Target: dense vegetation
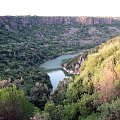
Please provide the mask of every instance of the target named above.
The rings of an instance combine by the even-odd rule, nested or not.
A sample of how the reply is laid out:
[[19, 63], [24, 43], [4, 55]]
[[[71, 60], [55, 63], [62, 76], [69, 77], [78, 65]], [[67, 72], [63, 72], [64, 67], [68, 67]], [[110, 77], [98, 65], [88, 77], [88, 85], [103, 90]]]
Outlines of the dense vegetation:
[[57, 88], [52, 95], [51, 101], [48, 102], [45, 106], [44, 111], [48, 113], [49, 113], [51, 119], [54, 120], [119, 120], [120, 118], [120, 37], [116, 37], [116, 38], [110, 40], [106, 43], [101, 45], [98, 47], [87, 56], [87, 58], [83, 64], [80, 69], [80, 75], [76, 75], [71, 79], [60, 82]]
[[[6, 120], [8, 119], [8, 116], [12, 120], [20, 119], [21, 120], [25, 120], [30, 118], [30, 120], [119, 120], [120, 118], [120, 37], [116, 37], [97, 47], [88, 54], [86, 59], [82, 65], [80, 69], [80, 75], [76, 75], [73, 77], [68, 79], [68, 78], [63, 81], [60, 81], [56, 90], [51, 94], [47, 103], [45, 105], [44, 110], [41, 111], [32, 104], [28, 102], [27, 98], [26, 98], [24, 93], [21, 89], [16, 87], [16, 86], [9, 83], [6, 87], [0, 89], [0, 102], [1, 106], [0, 110], [0, 116]], [[44, 87], [38, 83], [36, 83], [35, 86], [36, 88], [33, 89], [33, 94], [31, 94], [35, 97], [45, 96], [41, 90], [45, 91]], [[5, 114], [5, 113], [9, 113], [10, 114]]]
[[[7, 79], [12, 77], [16, 78], [20, 76], [24, 78], [27, 73], [26, 74], [26, 69], [30, 70], [36, 69], [36, 65], [38, 67], [40, 63], [44, 62], [46, 60], [51, 59], [65, 53], [65, 52], [72, 51], [76, 51], [78, 50], [90, 48], [107, 40], [107, 39], [117, 35], [120, 33], [120, 28], [119, 21], [117, 24], [117, 22], [111, 25], [109, 24], [84, 25], [76, 23], [77, 24], [37, 24], [36, 20], [41, 19], [41, 18], [33, 16], [33, 17], [28, 16], [24, 17], [13, 17], [7, 16], [0, 24], [0, 70], [1, 68], [0, 74], [0, 78], [3, 79]], [[22, 74], [25, 73], [24, 75]]]
[[0, 119], [3, 120], [26, 120], [28, 119], [37, 112], [40, 110], [37, 108], [32, 104], [28, 102], [27, 98], [26, 98], [23, 90], [21, 90], [14, 85], [12, 85], [12, 86], [1, 89], [0, 90]]
[[115, 22], [114, 24], [108, 24], [84, 25], [76, 23], [74, 24], [42, 24], [38, 24], [38, 20], [43, 19], [35, 16], [15, 17], [9, 16], [4, 18], [4, 17], [0, 19], [1, 20], [0, 27], [0, 70], [1, 68], [0, 75], [0, 80], [5, 79], [12, 78], [16, 79], [22, 76], [24, 80], [29, 80], [29, 76], [27, 79], [27, 73], [31, 71], [35, 72], [34, 71], [40, 64], [46, 60], [51, 59], [65, 53], [69, 51], [76, 51], [78, 50], [90, 48], [107, 40], [107, 39], [117, 35], [120, 33], [120, 27], [119, 23]]
[[[37, 24], [33, 22], [36, 17], [31, 17], [33, 21], [29, 24], [21, 24], [20, 20], [25, 17], [7, 17], [9, 18], [0, 23], [0, 108], [0, 116], [6, 120], [10, 118], [12, 120], [25, 120], [35, 115], [35, 117], [41, 120], [73, 120], [82, 119], [86, 120], [95, 119], [103, 119], [102, 116], [107, 119], [109, 118], [115, 117], [119, 119], [119, 108], [120, 103], [119, 96], [120, 92], [119, 91], [120, 86], [119, 77], [120, 68], [119, 64], [119, 60], [120, 53], [119, 49], [120, 43], [119, 37], [107, 42], [91, 52], [87, 59], [82, 66], [80, 72], [80, 76], [75, 76], [71, 79], [67, 79], [60, 82], [56, 90], [50, 95], [52, 88], [51, 82], [49, 77], [46, 73], [39, 69], [39, 65], [45, 61], [53, 58], [70, 51], [74, 51], [86, 49], [90, 48], [103, 42], [110, 38], [119, 34], [120, 32], [120, 27], [119, 22], [111, 25], [107, 24], [103, 25], [93, 25], [71, 24]], [[75, 58], [74, 60], [70, 60], [69, 67], [71, 67], [71, 64], [79, 58]], [[27, 22], [26, 17], [23, 23]], [[14, 18], [14, 22], [10, 19]], [[42, 111], [39, 112], [39, 107]], [[7, 115], [4, 113], [8, 113]]]

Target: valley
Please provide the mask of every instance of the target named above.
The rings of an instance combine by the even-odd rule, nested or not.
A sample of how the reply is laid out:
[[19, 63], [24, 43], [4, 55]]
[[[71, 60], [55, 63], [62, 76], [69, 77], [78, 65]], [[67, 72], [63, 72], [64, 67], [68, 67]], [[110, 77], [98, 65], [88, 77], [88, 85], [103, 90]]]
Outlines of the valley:
[[120, 17], [50, 17], [28, 16], [0, 16], [0, 119], [7, 120], [119, 120], [120, 118], [120, 55]]
[[62, 68], [62, 61], [70, 58], [75, 58], [73, 57], [80, 55], [78, 54], [74, 53], [76, 54], [68, 54], [60, 56], [52, 60], [49, 60], [44, 63], [40, 65], [40, 68], [47, 72], [48, 76], [49, 75], [54, 91], [56, 89], [59, 82], [59, 81], [64, 79], [65, 78], [66, 78], [70, 77], [66, 74], [64, 72]]

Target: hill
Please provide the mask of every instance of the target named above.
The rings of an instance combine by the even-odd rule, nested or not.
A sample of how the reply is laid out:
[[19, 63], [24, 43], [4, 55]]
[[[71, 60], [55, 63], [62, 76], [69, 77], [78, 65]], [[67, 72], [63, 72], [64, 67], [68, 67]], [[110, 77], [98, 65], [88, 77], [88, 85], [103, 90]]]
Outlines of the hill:
[[[17, 77], [12, 75], [9, 71], [12, 71], [12, 73], [17, 72], [17, 74], [23, 73], [23, 69], [30, 68], [28, 67], [33, 67], [36, 69], [40, 64], [49, 59], [51, 59], [70, 51], [79, 51], [81, 50], [90, 48], [99, 44], [106, 41], [109, 38], [116, 36], [120, 33], [120, 26], [119, 24], [120, 22], [118, 18], [106, 17], [53, 17], [49, 17], [27, 16], [1, 16], [0, 19], [0, 53], [0, 69], [1, 69], [0, 73], [1, 79], [8, 79], [10, 76]], [[22, 78], [24, 76], [18, 75]]]
[[[47, 111], [50, 115], [53, 120], [57, 120], [58, 118], [57, 116], [59, 115], [59, 119], [66, 120], [99, 120], [119, 120], [120, 118], [120, 38], [119, 36], [109, 40], [95, 49], [94, 52], [89, 53], [86, 59], [80, 68], [80, 75], [76, 75], [71, 79], [65, 80], [60, 82], [57, 88], [54, 92], [52, 96], [52, 101], [47, 103], [45, 106], [45, 111]], [[54, 115], [53, 117], [51, 112], [55, 112], [53, 111], [56, 110], [58, 115]], [[53, 108], [55, 109], [50, 109], [50, 105], [55, 107]]]
[[[53, 120], [74, 120], [81, 119], [87, 120], [94, 119], [98, 119], [98, 118], [102, 120], [107, 119], [119, 118], [120, 98], [119, 100], [120, 92], [120, 83], [119, 81], [120, 77], [119, 72], [120, 74], [120, 58], [120, 37], [114, 38], [113, 37], [120, 34], [120, 23], [119, 18], [112, 18], [90, 17], [49, 17], [27, 16], [1, 16], [0, 19], [0, 85], [0, 92], [2, 93], [0, 97], [3, 103], [5, 97], [7, 105], [7, 100], [10, 99], [12, 94], [16, 97], [16, 93], [19, 92], [18, 88], [25, 91], [20, 92], [24, 102], [24, 94], [29, 101], [42, 110], [38, 115], [40, 118], [48, 117]], [[60, 82], [57, 89], [51, 95], [52, 87], [51, 82], [49, 76], [41, 70], [39, 69], [39, 65], [45, 61], [66, 53], [72, 51], [79, 51], [88, 49], [93, 47], [108, 40], [109, 37], [114, 39], [112, 39], [93, 50], [87, 57], [80, 68], [80, 75], [76, 75], [72, 78]], [[15, 84], [16, 87], [10, 88], [11, 84]], [[12, 100], [15, 101], [15, 99], [19, 100], [19, 95], [18, 97]]]

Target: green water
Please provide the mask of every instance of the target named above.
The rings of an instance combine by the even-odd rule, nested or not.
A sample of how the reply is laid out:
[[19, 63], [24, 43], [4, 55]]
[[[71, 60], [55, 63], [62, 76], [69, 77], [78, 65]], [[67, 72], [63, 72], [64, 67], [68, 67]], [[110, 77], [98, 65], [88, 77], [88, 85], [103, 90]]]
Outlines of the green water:
[[44, 63], [40, 65], [40, 68], [44, 69], [50, 77], [51, 82], [53, 86], [53, 89], [56, 89], [57, 87], [57, 83], [58, 85], [59, 81], [65, 79], [63, 78], [67, 78], [70, 76], [68, 76], [63, 72], [62, 67], [61, 65], [63, 60], [75, 57], [76, 56], [78, 56], [78, 54], [66, 54], [68, 55], [63, 55], [56, 58], [52, 60], [49, 60]]

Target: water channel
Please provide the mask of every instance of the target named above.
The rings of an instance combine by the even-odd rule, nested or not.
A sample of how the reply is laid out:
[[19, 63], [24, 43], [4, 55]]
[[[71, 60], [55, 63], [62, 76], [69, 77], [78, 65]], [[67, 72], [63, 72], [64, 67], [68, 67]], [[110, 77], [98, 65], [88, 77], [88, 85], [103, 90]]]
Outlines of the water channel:
[[40, 68], [44, 69], [45, 73], [46, 71], [49, 76], [51, 81], [51, 82], [53, 86], [53, 90], [57, 88], [57, 83], [58, 85], [59, 81], [65, 79], [63, 78], [68, 78], [69, 76], [63, 72], [65, 71], [62, 70], [62, 66], [61, 65], [63, 60], [71, 58], [75, 58], [73, 57], [78, 56], [78, 54], [69, 54], [65, 55], [62, 55], [52, 60], [49, 60], [44, 63], [40, 65]]

